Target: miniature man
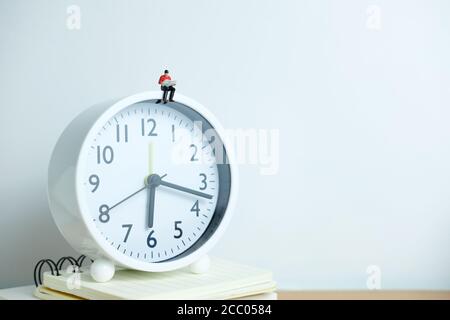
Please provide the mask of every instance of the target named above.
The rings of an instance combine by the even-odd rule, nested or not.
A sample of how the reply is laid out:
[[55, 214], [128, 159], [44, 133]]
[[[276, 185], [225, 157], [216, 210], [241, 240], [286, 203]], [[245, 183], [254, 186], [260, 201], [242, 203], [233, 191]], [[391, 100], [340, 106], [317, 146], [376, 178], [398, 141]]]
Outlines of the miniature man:
[[[165, 105], [168, 101], [167, 100], [167, 96], [168, 92], [170, 92], [169, 101], [171, 102], [175, 101], [173, 100], [175, 91], [174, 85], [176, 84], [172, 80], [169, 74], [169, 70], [165, 70], [163, 75], [161, 75], [158, 82], [161, 86], [161, 90], [163, 91], [163, 96], [162, 100]], [[161, 100], [158, 100], [157, 103], [161, 103]]]

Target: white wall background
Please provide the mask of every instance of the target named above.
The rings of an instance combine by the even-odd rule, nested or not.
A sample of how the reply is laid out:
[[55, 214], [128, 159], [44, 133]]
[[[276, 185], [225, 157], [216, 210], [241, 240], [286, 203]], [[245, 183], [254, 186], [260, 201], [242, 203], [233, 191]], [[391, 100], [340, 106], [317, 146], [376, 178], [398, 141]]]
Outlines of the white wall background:
[[[256, 166], [241, 166], [240, 196], [235, 218], [227, 234], [215, 250], [215, 254], [272, 269], [281, 288], [366, 288], [366, 267], [374, 264], [382, 268], [382, 288], [450, 288], [450, 18], [450, 3], [446, 1], [349, 0], [345, 1], [211, 1], [176, 1], [0, 0], [0, 288], [31, 283], [33, 265], [39, 258], [75, 254], [63, 240], [51, 218], [46, 200], [46, 172], [50, 154], [57, 138], [69, 121], [82, 110], [97, 102], [146, 90], [159, 90], [155, 82], [161, 70], [168, 67], [179, 82], [178, 90], [208, 106], [228, 128], [274, 128], [280, 130], [280, 170], [276, 176], [261, 176]], [[72, 3], [81, 7], [81, 31], [71, 31], [66, 28], [66, 8]], [[367, 28], [367, 7], [376, 4], [381, 10], [381, 31]]]

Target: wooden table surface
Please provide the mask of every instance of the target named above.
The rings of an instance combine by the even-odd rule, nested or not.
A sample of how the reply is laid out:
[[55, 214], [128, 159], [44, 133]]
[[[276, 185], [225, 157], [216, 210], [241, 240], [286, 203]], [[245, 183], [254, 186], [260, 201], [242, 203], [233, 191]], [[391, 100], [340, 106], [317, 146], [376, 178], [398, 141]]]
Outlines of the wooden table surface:
[[374, 290], [372, 291], [278, 291], [278, 300], [387, 300], [396, 300], [400, 299], [417, 300], [427, 300], [431, 299], [436, 300], [450, 300], [450, 291], [392, 291]]

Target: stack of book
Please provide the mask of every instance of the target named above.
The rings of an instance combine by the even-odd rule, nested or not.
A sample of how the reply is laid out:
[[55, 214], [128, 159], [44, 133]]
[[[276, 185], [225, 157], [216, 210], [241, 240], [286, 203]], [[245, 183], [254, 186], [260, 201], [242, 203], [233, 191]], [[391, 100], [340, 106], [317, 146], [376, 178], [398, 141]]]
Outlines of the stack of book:
[[60, 299], [64, 300], [83, 299], [187, 299], [276, 299], [276, 284], [273, 279], [270, 271], [239, 264], [225, 260], [214, 258], [211, 262], [210, 270], [203, 274], [193, 274], [187, 268], [174, 271], [159, 273], [152, 273], [129, 270], [118, 270], [111, 281], [104, 283], [95, 282], [90, 276], [88, 271], [83, 269], [79, 272], [63, 272], [59, 275], [53, 275], [49, 272], [45, 272], [43, 276], [43, 283], [35, 289], [34, 296], [40, 299], [49, 300]]

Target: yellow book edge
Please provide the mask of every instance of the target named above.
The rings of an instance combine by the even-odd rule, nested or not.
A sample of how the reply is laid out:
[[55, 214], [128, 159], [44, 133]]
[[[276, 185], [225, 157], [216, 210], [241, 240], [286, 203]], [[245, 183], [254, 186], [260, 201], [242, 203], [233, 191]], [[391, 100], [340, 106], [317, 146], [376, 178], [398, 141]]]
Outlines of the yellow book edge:
[[[33, 296], [41, 300], [88, 300], [72, 294], [70, 294], [51, 289], [41, 285], [41, 286], [35, 288], [34, 293], [33, 291]], [[276, 288], [274, 286], [273, 291], [262, 290], [253, 292], [253, 293], [243, 296], [236, 295], [232, 296], [224, 300], [277, 300], [278, 296], [276, 292]], [[213, 300], [219, 300], [218, 298]]]

